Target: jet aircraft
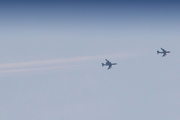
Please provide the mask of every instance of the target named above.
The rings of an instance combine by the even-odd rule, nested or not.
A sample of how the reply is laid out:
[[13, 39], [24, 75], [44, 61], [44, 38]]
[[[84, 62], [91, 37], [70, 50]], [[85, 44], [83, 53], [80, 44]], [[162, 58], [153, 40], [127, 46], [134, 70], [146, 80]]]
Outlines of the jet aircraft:
[[102, 63], [102, 67], [105, 66], [109, 66], [107, 70], [109, 70], [112, 66], [113, 65], [117, 65], [117, 63], [112, 63], [106, 59], [104, 60], [106, 60], [106, 64]]
[[171, 52], [169, 51], [164, 50], [166, 49], [161, 48], [162, 52], [157, 51], [157, 54], [162, 53], [164, 55], [162, 57], [166, 56], [168, 52], [169, 53]]

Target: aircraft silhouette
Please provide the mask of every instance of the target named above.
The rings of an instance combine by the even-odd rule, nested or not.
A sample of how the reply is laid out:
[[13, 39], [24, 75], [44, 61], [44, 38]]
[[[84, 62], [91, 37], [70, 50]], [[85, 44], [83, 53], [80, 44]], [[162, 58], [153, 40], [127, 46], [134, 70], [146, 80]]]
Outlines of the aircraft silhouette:
[[171, 51], [166, 51], [166, 50], [162, 48], [160, 49], [164, 52], [161, 52], [157, 51], [157, 54], [162, 53], [164, 55], [162, 57], [166, 56], [168, 52], [169, 54], [170, 52]]
[[109, 70], [112, 66], [113, 65], [117, 65], [117, 63], [112, 63], [106, 59], [105, 60], [107, 61], [106, 64], [102, 63], [102, 67], [105, 66], [109, 66], [107, 70]]

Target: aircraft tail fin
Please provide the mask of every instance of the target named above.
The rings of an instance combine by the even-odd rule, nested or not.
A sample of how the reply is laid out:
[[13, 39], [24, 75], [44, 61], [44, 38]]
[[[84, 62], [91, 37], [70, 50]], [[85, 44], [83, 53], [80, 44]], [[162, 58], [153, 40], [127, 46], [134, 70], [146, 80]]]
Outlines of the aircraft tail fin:
[[102, 67], [106, 64], [102, 63]]
[[161, 52], [157, 51], [157, 55], [158, 54]]

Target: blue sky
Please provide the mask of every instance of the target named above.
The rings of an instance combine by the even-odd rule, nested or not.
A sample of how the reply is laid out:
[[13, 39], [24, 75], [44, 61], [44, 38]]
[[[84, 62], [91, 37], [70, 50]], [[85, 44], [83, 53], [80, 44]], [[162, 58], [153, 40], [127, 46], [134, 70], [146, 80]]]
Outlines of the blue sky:
[[[180, 79], [179, 70], [180, 66], [179, 47], [179, 38], [180, 22], [179, 12], [180, 8], [177, 2], [99, 2], [37, 2], [1, 2], [0, 9], [1, 18], [0, 21], [0, 53], [1, 57], [0, 62], [0, 119], [7, 120], [40, 120], [51, 120], [113, 120], [146, 120], [167, 120], [171, 119], [176, 120], [180, 119], [179, 111], [180, 101], [179, 90]], [[106, 59], [119, 64], [109, 70], [101, 65]], [[172, 52], [163, 58], [155, 53], [162, 47]]]

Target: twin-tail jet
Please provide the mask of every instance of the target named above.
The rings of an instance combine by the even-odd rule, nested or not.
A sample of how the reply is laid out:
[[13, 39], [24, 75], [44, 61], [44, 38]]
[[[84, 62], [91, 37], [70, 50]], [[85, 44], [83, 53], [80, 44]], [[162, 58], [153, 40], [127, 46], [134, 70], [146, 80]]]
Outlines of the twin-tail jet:
[[157, 51], [157, 55], [158, 54], [160, 53], [164, 55], [162, 57], [166, 56], [168, 52], [169, 53], [171, 52], [169, 51], [164, 50], [166, 49], [161, 48], [162, 52]]
[[109, 66], [107, 70], [109, 70], [112, 66], [113, 65], [117, 65], [117, 63], [112, 63], [106, 59], [104, 60], [106, 60], [106, 64], [102, 63], [102, 67], [105, 66]]

